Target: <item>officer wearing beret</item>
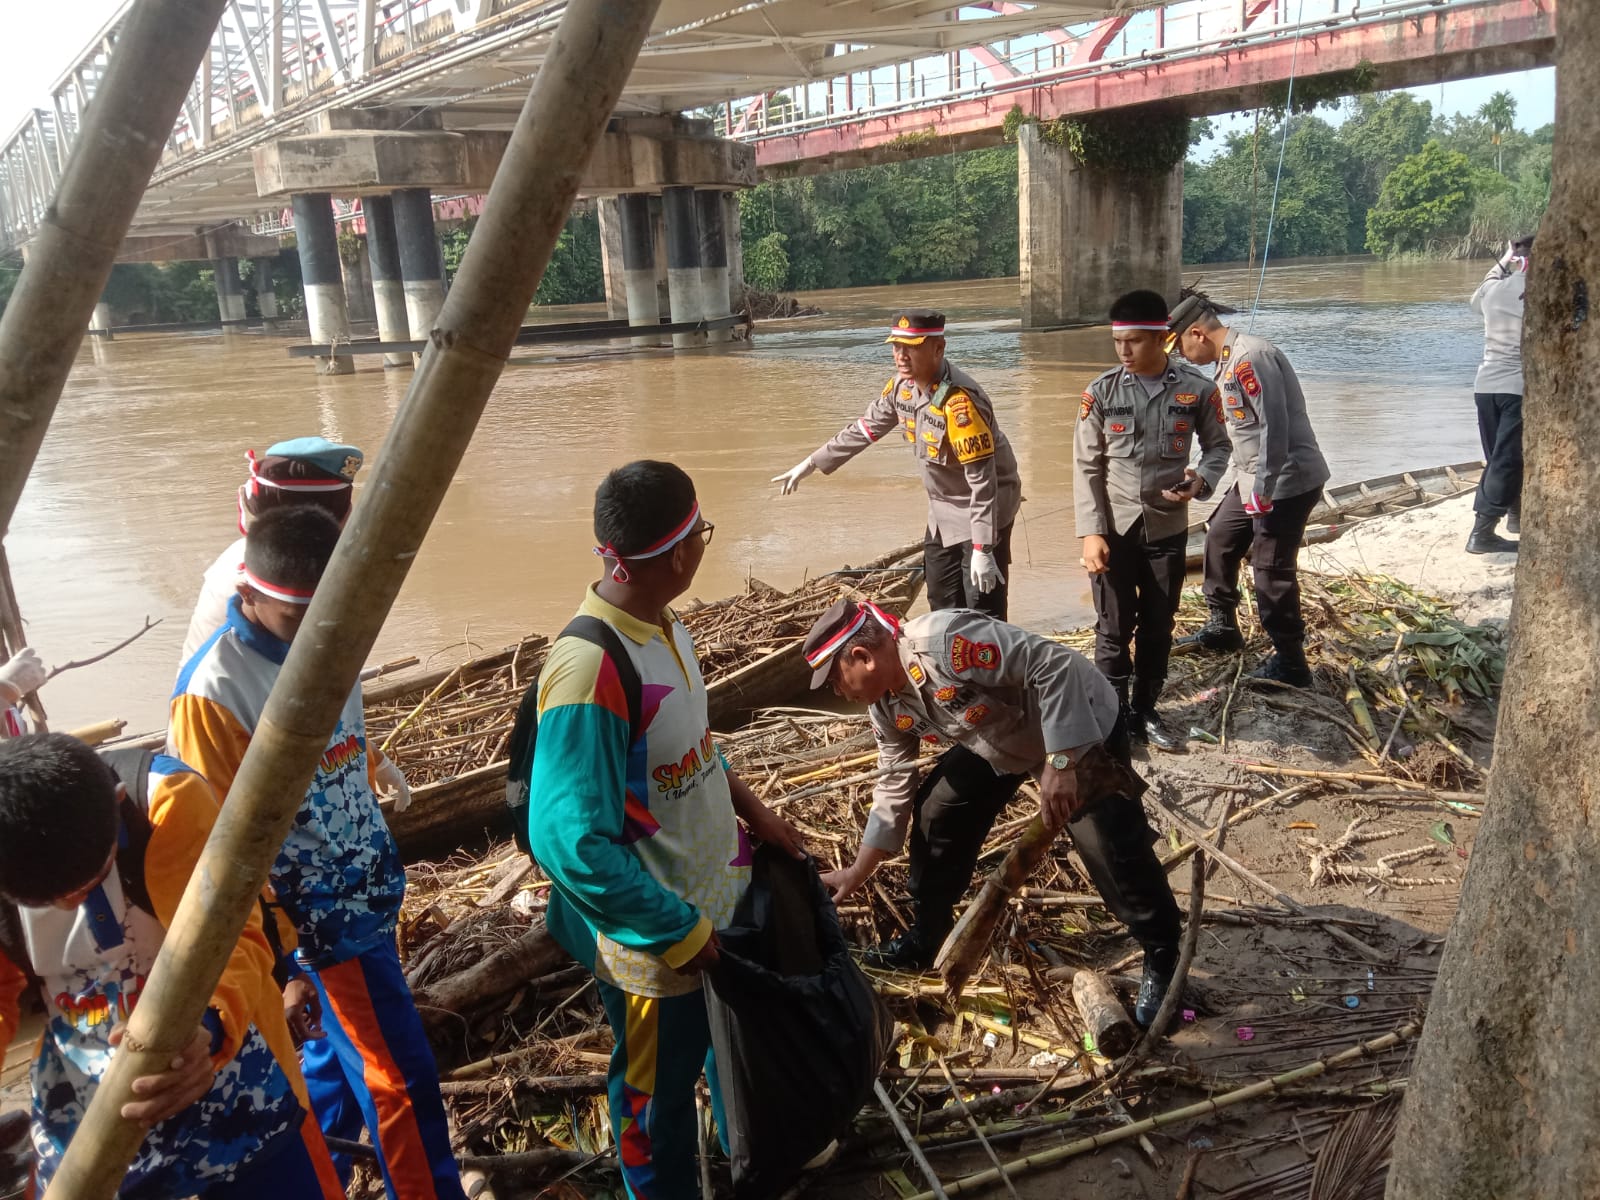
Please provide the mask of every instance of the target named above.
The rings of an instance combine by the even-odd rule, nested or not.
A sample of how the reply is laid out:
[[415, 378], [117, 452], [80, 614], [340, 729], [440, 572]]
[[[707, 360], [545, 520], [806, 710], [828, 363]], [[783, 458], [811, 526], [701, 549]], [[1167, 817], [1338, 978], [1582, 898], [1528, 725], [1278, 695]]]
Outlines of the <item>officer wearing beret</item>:
[[[1177, 750], [1181, 740], [1166, 728], [1155, 707], [1166, 677], [1174, 622], [1185, 578], [1189, 500], [1209, 496], [1227, 468], [1229, 449], [1217, 386], [1199, 371], [1169, 359], [1166, 349], [1168, 306], [1158, 293], [1142, 289], [1120, 297], [1111, 307], [1112, 338], [1122, 365], [1100, 375], [1084, 390], [1074, 437], [1076, 526], [1097, 612], [1095, 661], [1129, 709], [1131, 738], [1164, 750]], [[1188, 465], [1196, 440], [1202, 450], [1197, 469]]]
[[[822, 877], [839, 900], [857, 889], [910, 838], [910, 881], [915, 917], [910, 930], [869, 954], [869, 962], [902, 969], [926, 970], [953, 926], [954, 907], [968, 888], [981, 846], [996, 818], [1029, 775], [1038, 780], [1042, 816], [1050, 830], [1067, 828], [1101, 897], [1145, 949], [1145, 970], [1135, 1015], [1147, 1026], [1157, 1013], [1177, 963], [1180, 921], [1140, 798], [1145, 786], [1131, 768], [1126, 722], [1113, 688], [1084, 657], [1064, 646], [970, 609], [936, 611], [901, 624], [871, 604], [841, 599], [813, 625], [803, 645], [815, 689], [827, 684], [851, 702], [868, 704], [882, 772], [855, 862]], [[917, 764], [922, 741], [950, 746], [923, 777]], [[1114, 768], [1115, 783], [1107, 787], [1094, 759]]]
[[1250, 554], [1259, 618], [1275, 649], [1250, 677], [1305, 688], [1314, 681], [1306, 659], [1297, 560], [1307, 521], [1330, 474], [1310, 422], [1303, 393], [1292, 365], [1273, 343], [1221, 323], [1218, 305], [1196, 292], [1181, 299], [1171, 314], [1170, 335], [1185, 357], [1199, 366], [1215, 364], [1238, 481], [1214, 511], [1208, 523], [1204, 562], [1204, 592], [1210, 612], [1207, 623], [1189, 641], [1206, 649], [1239, 650], [1244, 644], [1236, 619], [1239, 570], [1246, 552]]
[[1011, 529], [1022, 500], [1020, 478], [1012, 448], [997, 425], [991, 400], [975, 380], [945, 360], [945, 315], [932, 310], [910, 309], [897, 313], [885, 340], [892, 346], [897, 372], [862, 416], [789, 471], [773, 479], [787, 496], [815, 469], [829, 475], [860, 452], [899, 428], [921, 466], [930, 504], [924, 551], [928, 603], [933, 610], [967, 606], [1003, 619], [1006, 614]]

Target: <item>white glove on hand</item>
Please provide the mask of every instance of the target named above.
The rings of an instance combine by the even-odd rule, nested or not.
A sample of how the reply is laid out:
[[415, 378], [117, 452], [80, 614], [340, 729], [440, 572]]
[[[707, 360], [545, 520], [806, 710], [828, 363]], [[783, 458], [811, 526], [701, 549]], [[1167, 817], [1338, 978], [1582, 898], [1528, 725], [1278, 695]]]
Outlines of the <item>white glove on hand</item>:
[[46, 680], [48, 673], [37, 651], [25, 645], [0, 668], [0, 701], [7, 705], [14, 705], [23, 697], [37, 690]]
[[971, 555], [970, 574], [972, 582], [981, 594], [987, 594], [1006, 581], [990, 551], [975, 547]]
[[375, 779], [382, 794], [391, 799], [393, 811], [401, 814], [410, 806], [412, 799], [411, 791], [402, 773], [392, 760], [380, 755], [380, 761], [374, 773]]
[[793, 493], [798, 487], [800, 482], [817, 468], [809, 456], [784, 474], [772, 477], [771, 482], [781, 484], [780, 495], [786, 495]]

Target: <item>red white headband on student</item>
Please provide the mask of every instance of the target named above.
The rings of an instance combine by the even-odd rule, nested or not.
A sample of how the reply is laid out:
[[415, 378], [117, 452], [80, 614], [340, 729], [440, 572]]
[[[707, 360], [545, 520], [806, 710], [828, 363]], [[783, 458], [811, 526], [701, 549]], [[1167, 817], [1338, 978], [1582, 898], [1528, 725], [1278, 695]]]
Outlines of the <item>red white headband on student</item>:
[[1170, 332], [1168, 322], [1126, 322], [1112, 321], [1113, 331], [1135, 330], [1152, 331], [1164, 333]]
[[839, 651], [853, 637], [863, 628], [869, 616], [875, 619], [895, 637], [899, 634], [899, 621], [871, 602], [862, 602], [854, 619], [824, 643], [805, 656], [807, 663], [813, 669], [819, 668]]
[[350, 481], [332, 478], [275, 480], [261, 475], [255, 453], [252, 448], [245, 453], [250, 470], [250, 479], [238, 489], [237, 496], [239, 529], [241, 533], [247, 532], [248, 501], [259, 497], [262, 488], [272, 488], [280, 491], [316, 493], [350, 489], [353, 485]]
[[262, 579], [247, 568], [243, 572], [244, 581], [254, 590], [270, 598], [294, 605], [310, 605], [313, 593], [311, 590], [303, 590], [291, 588], [285, 585], [272, 584]]
[[611, 572], [612, 580], [621, 583], [629, 582], [630, 576], [625, 565], [625, 559], [641, 560], [656, 557], [668, 552], [685, 539], [693, 532], [700, 517], [700, 506], [696, 502], [682, 523], [656, 542], [640, 551], [624, 555], [610, 543], [592, 548], [594, 554], [605, 559], [614, 559], [616, 564]]

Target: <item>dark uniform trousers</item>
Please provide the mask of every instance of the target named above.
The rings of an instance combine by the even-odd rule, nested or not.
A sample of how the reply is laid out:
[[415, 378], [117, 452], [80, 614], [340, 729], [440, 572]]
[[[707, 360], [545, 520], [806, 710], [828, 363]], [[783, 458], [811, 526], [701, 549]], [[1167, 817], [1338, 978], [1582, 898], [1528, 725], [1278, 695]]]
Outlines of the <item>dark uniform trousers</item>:
[[[983, 843], [997, 817], [1027, 778], [1024, 774], [1001, 774], [973, 750], [957, 745], [945, 752], [923, 782], [915, 798], [909, 850], [909, 885], [918, 910], [918, 924], [925, 932], [943, 938], [952, 924], [954, 907], [968, 888]], [[1114, 916], [1123, 922], [1142, 946], [1177, 947], [1181, 929], [1180, 913], [1153, 847], [1157, 837], [1148, 823], [1140, 797], [1119, 795], [1094, 803], [1067, 827], [1095, 886]], [[1116, 758], [1132, 766], [1125, 720], [1120, 717], [1105, 745]]]
[[1090, 578], [1096, 613], [1095, 663], [1101, 673], [1116, 684], [1133, 674], [1157, 684], [1165, 680], [1173, 637], [1173, 623], [1181, 601], [1188, 536], [1186, 530], [1154, 541], [1146, 540], [1144, 520], [1141, 516], [1125, 534], [1107, 533], [1109, 569]]
[[1499, 517], [1511, 510], [1519, 511], [1523, 478], [1522, 399], [1521, 395], [1502, 393], [1475, 393], [1479, 430], [1486, 466], [1473, 502], [1476, 513]]
[[[1004, 581], [987, 594], [979, 591], [970, 578], [972, 545], [970, 541], [953, 546], [941, 546], [936, 534], [930, 530], [925, 536], [924, 551], [925, 579], [929, 609], [935, 611], [956, 608], [973, 609], [1003, 621], [1007, 618], [1008, 585]], [[1012, 525], [1008, 525], [999, 532], [997, 544], [990, 548], [1002, 576], [1009, 581]]]
[[1204, 593], [1209, 606], [1235, 612], [1241, 598], [1238, 586], [1239, 569], [1247, 551], [1251, 558], [1256, 596], [1262, 627], [1276, 647], [1300, 647], [1303, 643], [1304, 633], [1297, 560], [1308, 517], [1320, 498], [1320, 487], [1276, 502], [1265, 516], [1253, 517], [1245, 511], [1236, 485], [1230, 490], [1209, 519], [1204, 554]]

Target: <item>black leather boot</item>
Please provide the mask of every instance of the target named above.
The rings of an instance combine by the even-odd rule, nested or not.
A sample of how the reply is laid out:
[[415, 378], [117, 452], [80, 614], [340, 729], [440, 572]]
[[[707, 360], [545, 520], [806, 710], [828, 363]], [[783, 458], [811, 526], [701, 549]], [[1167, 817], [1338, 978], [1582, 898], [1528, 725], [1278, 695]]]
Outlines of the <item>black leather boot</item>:
[[1509, 509], [1506, 515], [1506, 532], [1516, 535], [1520, 535], [1520, 507], [1514, 507]]
[[1207, 622], [1193, 634], [1176, 640], [1179, 646], [1196, 646], [1202, 649], [1227, 652], [1243, 649], [1245, 642], [1237, 623], [1234, 609], [1212, 606], [1210, 610]]
[[1248, 679], [1271, 681], [1299, 688], [1313, 687], [1314, 679], [1301, 645], [1279, 647], [1249, 674]]
[[1163, 721], [1156, 708], [1156, 701], [1160, 694], [1163, 681], [1135, 679], [1128, 708], [1130, 734], [1133, 740], [1145, 743], [1160, 750], [1171, 752], [1179, 749], [1183, 741]]
[[1171, 984], [1179, 956], [1179, 949], [1174, 946], [1146, 946], [1145, 951], [1143, 974], [1134, 1012], [1135, 1020], [1141, 1028], [1148, 1029], [1157, 1016]]
[[1473, 554], [1506, 553], [1516, 554], [1518, 550], [1518, 543], [1499, 536], [1494, 530], [1499, 518], [1492, 514], [1475, 514], [1474, 526], [1465, 548], [1467, 552]]
[[919, 911], [910, 928], [891, 940], [865, 952], [862, 959], [865, 964], [880, 969], [921, 973], [930, 970], [944, 941], [953, 926], [951, 910], [947, 909], [943, 921], [930, 918], [928, 914]]

